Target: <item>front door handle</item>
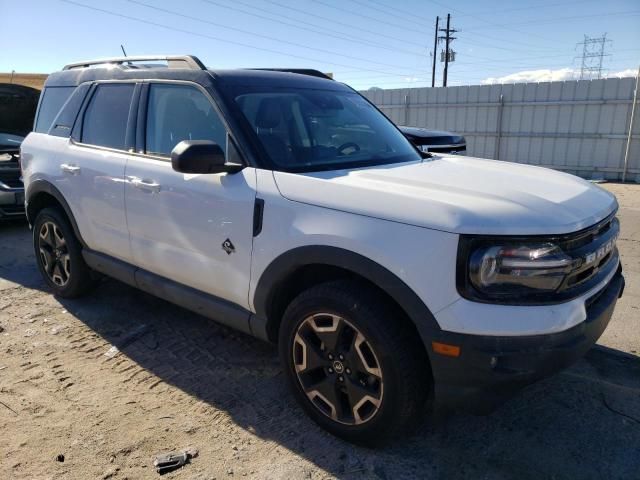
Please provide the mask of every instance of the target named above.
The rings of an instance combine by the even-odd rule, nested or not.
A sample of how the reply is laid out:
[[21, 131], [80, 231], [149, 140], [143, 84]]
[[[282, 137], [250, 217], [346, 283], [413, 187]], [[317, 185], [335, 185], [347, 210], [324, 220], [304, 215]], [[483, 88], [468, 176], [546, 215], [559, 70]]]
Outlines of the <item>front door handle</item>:
[[129, 179], [131, 184], [135, 187], [144, 190], [150, 191], [156, 193], [160, 191], [161, 185], [151, 180], [145, 180], [135, 177], [130, 177]]
[[63, 164], [60, 165], [60, 168], [63, 172], [68, 173], [75, 175], [80, 173], [80, 167], [63, 163]]

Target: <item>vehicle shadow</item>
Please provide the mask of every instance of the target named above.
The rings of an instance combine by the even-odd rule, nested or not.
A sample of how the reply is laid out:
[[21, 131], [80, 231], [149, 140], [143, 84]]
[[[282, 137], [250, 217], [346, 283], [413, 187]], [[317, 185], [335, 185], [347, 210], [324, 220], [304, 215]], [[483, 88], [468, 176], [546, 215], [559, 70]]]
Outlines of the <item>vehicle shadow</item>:
[[45, 285], [35, 265], [31, 232], [25, 219], [0, 220], [0, 291], [13, 285], [19, 285], [36, 289], [44, 289]]
[[[105, 280], [90, 296], [75, 300], [57, 299], [69, 312], [145, 370], [190, 395], [228, 413], [237, 425], [261, 437], [275, 442], [339, 478], [481, 478], [637, 478], [640, 467], [640, 358], [603, 347], [592, 349], [583, 360], [568, 370], [528, 388], [497, 411], [487, 416], [472, 416], [461, 413], [424, 422], [414, 437], [398, 440], [388, 447], [372, 450], [352, 446], [325, 433], [303, 414], [289, 394], [274, 347], [215, 323], [115, 281]], [[44, 289], [44, 283], [38, 279], [28, 236], [22, 227], [0, 228], [0, 279], [32, 288]], [[14, 262], [9, 261], [5, 249], [15, 250]], [[12, 239], [11, 245], [5, 245], [4, 238]]]

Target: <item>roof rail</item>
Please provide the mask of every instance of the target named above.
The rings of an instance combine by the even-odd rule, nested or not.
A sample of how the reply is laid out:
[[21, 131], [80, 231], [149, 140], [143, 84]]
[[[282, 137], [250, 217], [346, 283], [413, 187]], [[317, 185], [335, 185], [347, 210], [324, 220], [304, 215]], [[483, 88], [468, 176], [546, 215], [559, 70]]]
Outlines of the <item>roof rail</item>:
[[155, 56], [140, 56], [118, 57], [99, 59], [87, 61], [68, 64], [63, 67], [63, 70], [68, 70], [82, 68], [87, 68], [91, 66], [113, 64], [121, 66], [127, 63], [135, 62], [154, 61], [166, 61], [168, 68], [184, 68], [196, 70], [206, 70], [204, 64], [196, 57], [192, 55], [187, 55], [169, 56], [165, 55]]
[[311, 76], [332, 80], [334, 79], [329, 75], [314, 69], [308, 69], [286, 68], [252, 68], [249, 70], [273, 71], [282, 72], [293, 73]]

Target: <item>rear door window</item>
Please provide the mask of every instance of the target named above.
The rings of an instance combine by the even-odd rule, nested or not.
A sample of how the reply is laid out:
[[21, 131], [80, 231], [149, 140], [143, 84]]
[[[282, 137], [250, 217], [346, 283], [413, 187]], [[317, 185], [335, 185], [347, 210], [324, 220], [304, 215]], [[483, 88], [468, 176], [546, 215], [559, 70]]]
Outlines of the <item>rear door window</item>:
[[134, 84], [113, 83], [115, 84], [100, 84], [93, 95], [84, 115], [81, 140], [82, 143], [111, 148], [124, 150], [129, 114], [134, 88]]
[[70, 96], [76, 87], [47, 87], [43, 92], [35, 128], [35, 132], [47, 133], [51, 127], [52, 123], [64, 104]]
[[183, 140], [211, 140], [220, 146], [226, 154], [226, 130], [222, 121], [218, 115], [211, 102], [199, 89], [186, 85], [173, 85], [157, 83], [150, 85], [147, 113], [146, 136], [146, 153], [163, 156], [169, 156], [174, 147]]

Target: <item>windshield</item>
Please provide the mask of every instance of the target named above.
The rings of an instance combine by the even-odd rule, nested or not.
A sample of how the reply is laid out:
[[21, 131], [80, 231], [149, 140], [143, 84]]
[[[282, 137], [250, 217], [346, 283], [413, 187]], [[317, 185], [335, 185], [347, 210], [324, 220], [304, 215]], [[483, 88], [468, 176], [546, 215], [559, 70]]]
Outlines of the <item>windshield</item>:
[[272, 162], [282, 170], [297, 171], [327, 170], [420, 160], [420, 156], [407, 140], [385, 117], [363, 98], [354, 92], [323, 90], [280, 88], [273, 87], [269, 90], [251, 91], [236, 95], [234, 99]]

